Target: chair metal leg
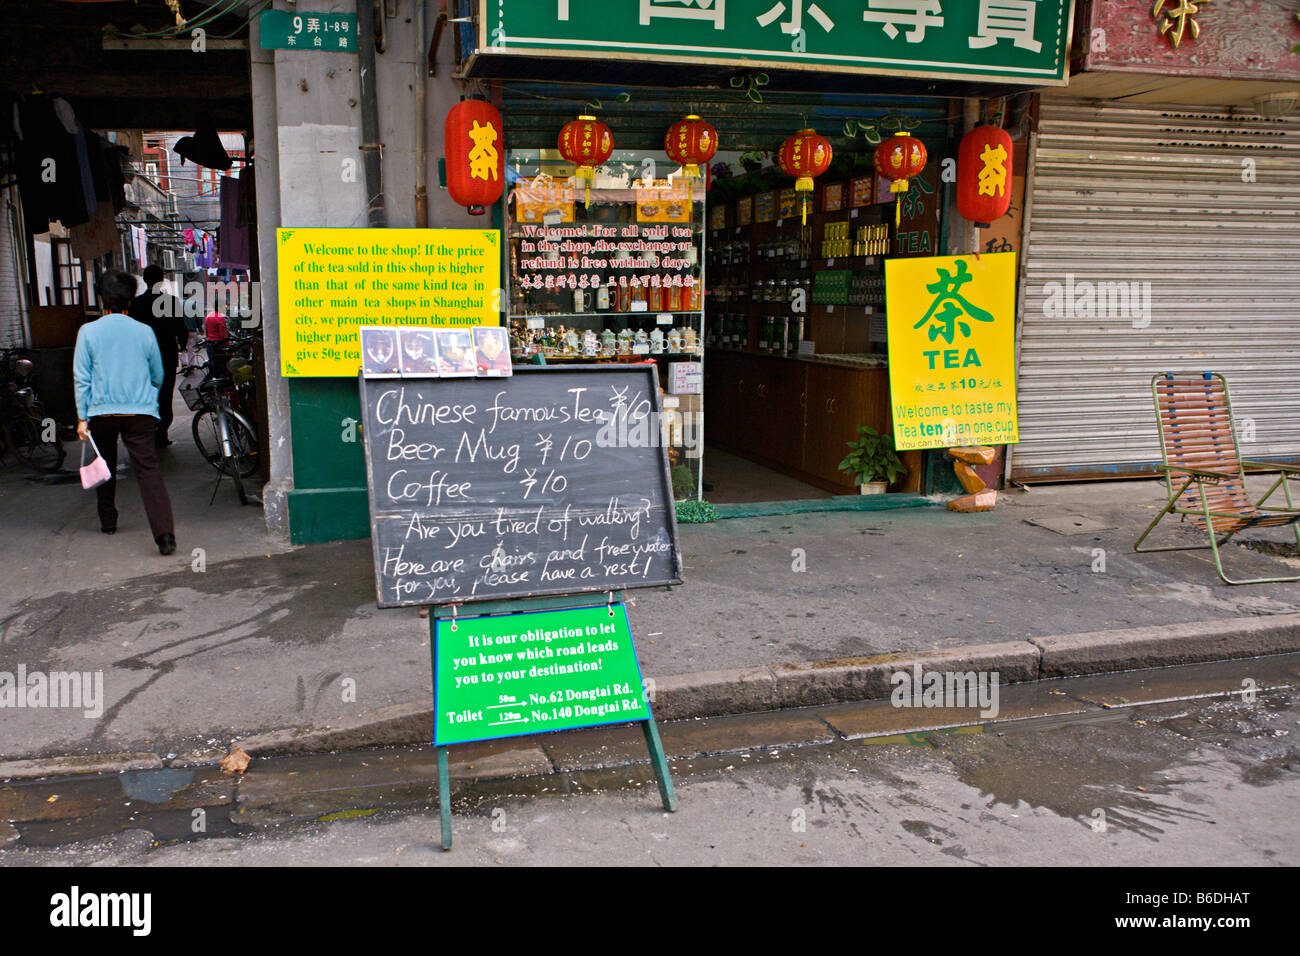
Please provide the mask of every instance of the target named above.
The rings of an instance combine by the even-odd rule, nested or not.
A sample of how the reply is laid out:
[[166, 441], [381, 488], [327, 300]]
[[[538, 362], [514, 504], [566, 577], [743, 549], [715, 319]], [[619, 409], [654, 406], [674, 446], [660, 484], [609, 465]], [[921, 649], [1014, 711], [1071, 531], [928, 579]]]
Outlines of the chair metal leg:
[[[1300, 575], [1236, 580], [1229, 578], [1224, 571], [1219, 547], [1235, 534], [1235, 531], [1228, 534], [1221, 542], [1217, 541], [1204, 492], [1203, 486], [1201, 494], [1205, 517], [1209, 529], [1211, 545], [1218, 575], [1227, 585], [1243, 585], [1267, 583], [1284, 583], [1300, 581]], [[1300, 542], [1300, 533], [1297, 540]]]
[[[1160, 513], [1152, 521], [1133, 545], [1133, 550], [1138, 553], [1148, 553], [1182, 551], [1199, 550], [1209, 549], [1210, 545], [1152, 547], [1142, 548], [1141, 544], [1161, 520], [1170, 513], [1170, 509], [1174, 507], [1175, 501], [1170, 501]], [[1225, 543], [1228, 538], [1225, 538], [1220, 544]]]
[[[1291, 494], [1291, 487], [1289, 482], [1282, 480], [1285, 496], [1287, 502], [1288, 510], [1295, 510], [1295, 506]], [[1300, 522], [1292, 525], [1297, 545], [1297, 556], [1300, 557]]]

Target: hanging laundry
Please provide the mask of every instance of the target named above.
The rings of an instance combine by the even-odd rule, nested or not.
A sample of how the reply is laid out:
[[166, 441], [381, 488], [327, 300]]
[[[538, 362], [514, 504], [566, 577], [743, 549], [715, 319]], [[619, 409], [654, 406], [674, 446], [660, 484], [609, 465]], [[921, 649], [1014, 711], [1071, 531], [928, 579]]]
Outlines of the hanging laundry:
[[237, 214], [235, 224], [240, 227], [250, 227], [256, 225], [256, 196], [253, 164], [247, 161], [239, 175], [239, 197]]
[[196, 254], [195, 258], [196, 268], [211, 269], [214, 265], [214, 252], [215, 244], [211, 236], [204, 231], [196, 231]]
[[216, 263], [219, 267], [235, 269], [248, 269], [250, 265], [249, 248], [249, 229], [236, 225], [238, 217], [240, 181], [232, 177], [222, 177], [220, 184], [221, 223], [220, 227], [218, 253]]
[[185, 159], [189, 159], [198, 165], [218, 170], [230, 170], [232, 162], [222, 143], [218, 131], [209, 117], [201, 116], [198, 127], [193, 135], [180, 138], [173, 147], [173, 151], [181, 157], [181, 164], [183, 168]]
[[132, 225], [131, 228], [133, 254], [141, 270], [148, 262], [147, 235], [145, 229], [141, 226]]
[[73, 227], [68, 232], [73, 254], [84, 263], [88, 263], [117, 249], [119, 234], [117, 228], [114, 209], [111, 202], [101, 202], [97, 208], [96, 214], [87, 223]]
[[13, 126], [17, 142], [17, 159], [20, 192], [27, 229], [32, 234], [47, 232], [50, 222], [56, 220], [69, 227], [87, 222], [98, 206], [89, 166], [86, 138], [72, 108], [66, 101], [42, 93], [21, 97], [15, 104]]

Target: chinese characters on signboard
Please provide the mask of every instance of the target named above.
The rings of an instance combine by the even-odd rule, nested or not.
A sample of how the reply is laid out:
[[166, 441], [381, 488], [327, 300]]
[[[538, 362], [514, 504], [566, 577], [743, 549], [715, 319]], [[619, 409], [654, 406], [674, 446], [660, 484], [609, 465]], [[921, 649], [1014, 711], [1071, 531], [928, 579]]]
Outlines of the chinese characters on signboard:
[[544, 55], [649, 57], [704, 59], [746, 65], [797, 66], [930, 76], [958, 76], [1029, 80], [1064, 86], [1066, 75], [1065, 49], [1074, 0], [709, 0], [624, 0], [616, 5], [600, 0], [485, 0], [480, 9], [480, 54], [525, 52]]

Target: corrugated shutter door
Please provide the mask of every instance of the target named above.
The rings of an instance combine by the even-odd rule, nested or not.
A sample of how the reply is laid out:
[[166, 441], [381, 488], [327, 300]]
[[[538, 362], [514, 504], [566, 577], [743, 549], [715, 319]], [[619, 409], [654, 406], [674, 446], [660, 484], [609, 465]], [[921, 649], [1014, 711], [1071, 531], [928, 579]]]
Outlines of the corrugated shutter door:
[[1021, 444], [1012, 450], [1012, 477], [1019, 482], [1151, 473], [1161, 460], [1149, 384], [1155, 373], [1216, 371], [1227, 376], [1244, 458], [1300, 459], [1300, 118], [1265, 119], [1247, 113], [1183, 108], [1107, 107], [1044, 100], [1035, 146], [1027, 214], [1018, 379]]

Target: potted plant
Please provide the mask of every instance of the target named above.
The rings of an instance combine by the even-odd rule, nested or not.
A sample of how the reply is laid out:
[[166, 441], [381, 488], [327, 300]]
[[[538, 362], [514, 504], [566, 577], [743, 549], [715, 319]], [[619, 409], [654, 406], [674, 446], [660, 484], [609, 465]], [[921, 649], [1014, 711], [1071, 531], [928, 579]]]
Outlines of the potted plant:
[[892, 434], [882, 435], [873, 428], [859, 424], [857, 440], [848, 442], [849, 453], [839, 464], [839, 469], [849, 475], [859, 487], [862, 494], [875, 494], [885, 492], [888, 486], [907, 473], [907, 469], [895, 452]]

